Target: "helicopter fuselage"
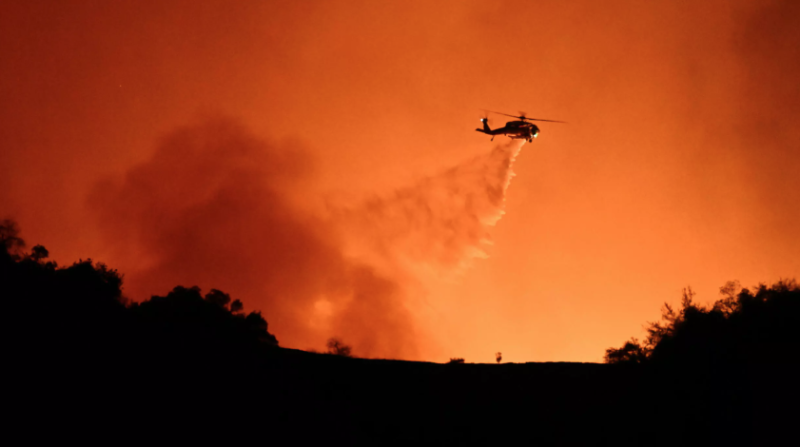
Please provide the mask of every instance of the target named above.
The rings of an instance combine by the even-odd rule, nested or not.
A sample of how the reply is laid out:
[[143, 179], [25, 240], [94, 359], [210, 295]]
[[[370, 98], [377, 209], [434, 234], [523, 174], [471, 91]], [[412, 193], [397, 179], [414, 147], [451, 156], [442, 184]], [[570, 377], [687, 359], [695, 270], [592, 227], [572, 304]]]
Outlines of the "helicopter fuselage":
[[485, 119], [482, 119], [483, 127], [475, 130], [492, 136], [503, 135], [513, 139], [524, 139], [530, 141], [538, 136], [539, 129], [535, 124], [525, 121], [513, 121], [507, 122], [505, 126], [497, 129], [491, 129], [488, 125]]

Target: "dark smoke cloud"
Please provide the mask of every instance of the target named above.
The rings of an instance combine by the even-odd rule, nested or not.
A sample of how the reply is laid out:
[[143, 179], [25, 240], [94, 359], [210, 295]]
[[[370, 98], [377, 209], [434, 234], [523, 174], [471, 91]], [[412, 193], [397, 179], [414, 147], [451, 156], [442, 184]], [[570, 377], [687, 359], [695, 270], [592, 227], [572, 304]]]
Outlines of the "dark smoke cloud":
[[[389, 279], [379, 277], [367, 266], [358, 265], [343, 258], [339, 242], [330, 225], [299, 210], [292, 198], [303, 194], [303, 181], [309, 174], [310, 161], [300, 148], [284, 148], [259, 141], [236, 123], [221, 119], [175, 131], [162, 140], [151, 160], [129, 170], [120, 181], [106, 181], [96, 187], [90, 201], [98, 216], [107, 240], [113, 244], [126, 275], [126, 293], [137, 300], [165, 291], [178, 284], [220, 288], [245, 301], [247, 307], [261, 309], [283, 345], [303, 348], [323, 345], [332, 330], [354, 346], [358, 355], [414, 356], [414, 347], [409, 317], [400, 304], [396, 285]], [[315, 327], [309, 321], [318, 310], [320, 299], [329, 304], [348, 324]]]
[[511, 165], [522, 144], [497, 145], [491, 153], [469, 160], [407, 188], [334, 212], [323, 218], [304, 211], [309, 192], [304, 185], [312, 174], [312, 162], [302, 149], [261, 142], [231, 120], [219, 119], [176, 130], [163, 139], [151, 159], [129, 170], [121, 179], [98, 183], [90, 199], [107, 242], [113, 246], [122, 271], [126, 272], [126, 293], [137, 301], [179, 285], [221, 289], [242, 300], [246, 307], [262, 310], [282, 345], [300, 348], [320, 348], [328, 337], [336, 336], [353, 346], [355, 355], [371, 357], [417, 358], [419, 333], [410, 304], [411, 295], [424, 292], [425, 272], [439, 274], [462, 270], [473, 258], [486, 256], [490, 228], [502, 216], [506, 190], [512, 176]]

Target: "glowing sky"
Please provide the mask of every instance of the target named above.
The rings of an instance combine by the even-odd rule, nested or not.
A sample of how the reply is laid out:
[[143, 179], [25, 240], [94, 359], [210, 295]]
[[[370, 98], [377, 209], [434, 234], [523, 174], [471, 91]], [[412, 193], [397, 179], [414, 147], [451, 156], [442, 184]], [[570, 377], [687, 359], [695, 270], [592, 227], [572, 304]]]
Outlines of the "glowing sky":
[[[792, 1], [572, 1], [454, 1], [450, 2], [292, 1], [11, 1], [0, 5], [0, 216], [17, 219], [29, 244], [42, 243], [61, 264], [92, 256], [126, 273], [126, 293], [140, 300], [181, 283], [228, 291], [249, 309], [261, 309], [283, 346], [321, 349], [326, 336], [339, 335], [370, 356], [491, 362], [498, 350], [506, 361], [601, 361], [604, 350], [640, 333], [643, 323], [658, 318], [660, 303], [678, 301], [682, 287], [693, 286], [700, 302], [712, 302], [725, 281], [736, 279], [747, 285], [796, 276], [800, 270], [800, 4]], [[475, 258], [468, 268], [433, 272], [425, 259], [443, 227], [417, 224], [422, 213], [405, 202], [432, 209], [433, 220], [450, 222], [451, 202], [429, 191], [465, 191], [481, 181], [466, 181], [504, 140], [476, 133], [483, 108], [569, 122], [540, 124], [541, 135], [518, 154], [501, 221], [489, 229], [493, 241], [486, 259]], [[398, 238], [393, 210], [403, 210], [416, 236]], [[393, 215], [367, 227], [351, 216]], [[219, 263], [219, 252], [241, 263]], [[345, 305], [335, 322], [324, 320]], [[506, 122], [495, 114], [491, 126]], [[338, 301], [321, 294], [349, 296]]]

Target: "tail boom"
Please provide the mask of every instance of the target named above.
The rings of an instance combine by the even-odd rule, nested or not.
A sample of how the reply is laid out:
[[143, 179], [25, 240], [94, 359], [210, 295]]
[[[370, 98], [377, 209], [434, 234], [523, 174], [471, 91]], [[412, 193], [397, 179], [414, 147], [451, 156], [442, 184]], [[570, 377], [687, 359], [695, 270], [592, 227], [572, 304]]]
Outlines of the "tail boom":
[[494, 135], [496, 134], [489, 126], [486, 118], [482, 118], [481, 121], [483, 124], [483, 128], [479, 128], [475, 130], [489, 135]]

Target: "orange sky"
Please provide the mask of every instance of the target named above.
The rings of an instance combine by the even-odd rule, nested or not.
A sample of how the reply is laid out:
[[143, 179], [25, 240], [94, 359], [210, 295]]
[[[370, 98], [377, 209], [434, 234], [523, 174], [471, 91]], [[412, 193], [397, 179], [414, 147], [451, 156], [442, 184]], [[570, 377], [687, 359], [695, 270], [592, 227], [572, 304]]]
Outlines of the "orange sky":
[[[641, 325], [658, 317], [661, 303], [678, 301], [682, 287], [693, 286], [700, 302], [712, 302], [725, 281], [737, 279], [747, 286], [800, 273], [800, 82], [800, 6], [795, 2], [718, 2], [554, 1], [465, 2], [241, 1], [3, 2], [0, 31], [0, 216], [17, 219], [29, 244], [42, 243], [61, 264], [92, 256], [126, 273], [126, 293], [139, 300], [178, 284], [220, 288], [243, 300], [247, 309], [261, 309], [283, 346], [320, 349], [326, 336], [339, 335], [354, 345], [355, 354], [445, 361], [456, 356], [477, 362], [493, 361], [498, 350], [507, 361], [601, 361], [605, 349], [642, 334]], [[517, 156], [502, 218], [494, 227], [472, 227], [459, 199], [470, 196], [493, 149], [509, 141], [476, 133], [482, 108], [566, 121], [570, 124], [541, 124], [542, 133]], [[464, 255], [475, 243], [464, 236], [486, 228], [493, 241], [485, 260]], [[434, 248], [453, 227], [455, 253], [473, 260], [463, 270]], [[502, 116], [492, 116], [492, 126], [503, 125]]]

